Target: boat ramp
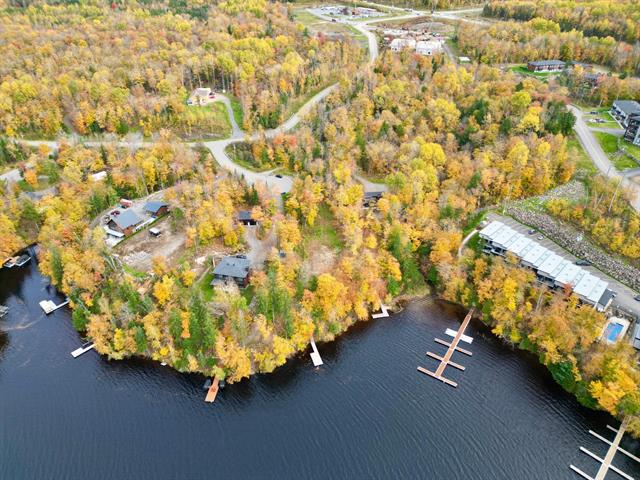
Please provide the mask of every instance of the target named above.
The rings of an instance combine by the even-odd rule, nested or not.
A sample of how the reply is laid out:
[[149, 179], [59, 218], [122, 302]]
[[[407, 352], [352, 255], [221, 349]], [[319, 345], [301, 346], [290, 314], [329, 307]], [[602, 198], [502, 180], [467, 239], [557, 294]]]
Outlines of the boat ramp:
[[443, 376], [446, 367], [450, 366], [458, 369], [464, 371], [465, 367], [451, 360], [452, 356], [455, 351], [471, 356], [471, 352], [462, 348], [458, 347], [459, 342], [462, 341], [471, 344], [474, 339], [464, 334], [474, 312], [473, 307], [467, 314], [461, 325], [457, 331], [448, 328], [445, 333], [454, 339], [450, 342], [436, 338], [434, 342], [449, 347], [443, 357], [428, 351], [426, 355], [441, 362], [435, 371], [431, 371], [421, 367], [417, 367], [418, 371], [437, 379], [453, 387], [457, 387], [457, 383]]

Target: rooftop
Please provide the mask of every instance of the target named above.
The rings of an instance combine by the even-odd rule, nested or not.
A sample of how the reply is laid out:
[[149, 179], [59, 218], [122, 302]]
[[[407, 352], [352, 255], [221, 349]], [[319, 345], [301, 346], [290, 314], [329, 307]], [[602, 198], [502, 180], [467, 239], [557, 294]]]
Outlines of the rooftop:
[[617, 108], [623, 112], [627, 115], [640, 112], [640, 105], [638, 102], [631, 100], [617, 100], [613, 102], [613, 106]]
[[535, 66], [545, 66], [549, 65], [554, 66], [561, 66], [565, 65], [565, 62], [559, 60], [551, 59], [553, 60], [548, 60], [532, 61], [528, 63]]
[[168, 207], [167, 203], [163, 201], [150, 201], [146, 203], [144, 207], [145, 211], [147, 211], [155, 214], [156, 213], [163, 207]]
[[118, 227], [122, 229], [129, 228], [138, 224], [143, 221], [132, 209], [122, 210], [119, 215], [111, 217]]
[[250, 267], [250, 260], [242, 256], [229, 256], [223, 258], [214, 269], [214, 275], [244, 279], [248, 275]]
[[247, 220], [245, 221], [251, 220], [253, 219], [252, 212], [248, 210], [242, 210], [238, 212], [238, 220], [243, 221]]

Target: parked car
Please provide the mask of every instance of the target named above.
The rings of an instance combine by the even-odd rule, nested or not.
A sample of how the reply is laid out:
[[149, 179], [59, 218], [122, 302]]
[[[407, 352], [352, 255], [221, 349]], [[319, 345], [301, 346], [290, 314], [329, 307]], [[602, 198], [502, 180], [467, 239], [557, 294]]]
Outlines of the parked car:
[[544, 238], [544, 236], [542, 235], [538, 235], [537, 238], [539, 240], [543, 240]]
[[638, 295], [634, 297], [634, 300], [640, 302], [640, 295]]
[[111, 215], [113, 216], [117, 216], [121, 213], [120, 212], [119, 210], [115, 210], [111, 212]]
[[592, 263], [586, 260], [577, 260], [575, 263], [576, 265], [581, 266], [591, 266], [592, 264]]
[[536, 230], [534, 229], [530, 229], [529, 231], [528, 229], [528, 234], [531, 235], [535, 234], [536, 232]]
[[283, 178], [283, 175], [281, 174], [276, 174], [275, 177], [278, 178]]
[[154, 227], [149, 229], [149, 234], [152, 236], [156, 237], [160, 236], [162, 232], [161, 231], [160, 229]]

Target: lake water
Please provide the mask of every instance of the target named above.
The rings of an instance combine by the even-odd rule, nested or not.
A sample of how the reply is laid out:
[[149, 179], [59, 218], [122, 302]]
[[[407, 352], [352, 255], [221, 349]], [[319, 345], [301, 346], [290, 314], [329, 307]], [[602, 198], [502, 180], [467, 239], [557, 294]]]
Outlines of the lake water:
[[[590, 428], [610, 439], [613, 435], [605, 425], [618, 425], [610, 416], [580, 407], [572, 397], [561, 390], [532, 355], [507, 348], [479, 322], [470, 324], [473, 356], [454, 355], [468, 369], [463, 373], [449, 368], [446, 374], [460, 385], [454, 389], [416, 371], [418, 364], [434, 370], [437, 362], [424, 356], [426, 351], [443, 352], [445, 348], [432, 342], [435, 335], [443, 338], [446, 327], [456, 328], [466, 312], [431, 300], [411, 303], [400, 315], [357, 325], [335, 342], [318, 346], [325, 365], [316, 371], [307, 354], [299, 355], [271, 375], [258, 375], [221, 391], [215, 404], [204, 403], [203, 376], [181, 374], [159, 364], [143, 360], [109, 361], [92, 351], [74, 360], [69, 353], [83, 343], [71, 325], [69, 311], [65, 308], [45, 317], [37, 302], [55, 297], [33, 262], [23, 269], [0, 270], [0, 303], [10, 307], [10, 314], [0, 321], [0, 479], [203, 479], [207, 478], [438, 479], [578, 479], [568, 466], [573, 463], [594, 476], [599, 464], [578, 450], [581, 445], [604, 457], [605, 445], [587, 432]], [[640, 466], [618, 454], [615, 464], [636, 478], [640, 476]], [[637, 453], [639, 444], [626, 437], [622, 446]]]

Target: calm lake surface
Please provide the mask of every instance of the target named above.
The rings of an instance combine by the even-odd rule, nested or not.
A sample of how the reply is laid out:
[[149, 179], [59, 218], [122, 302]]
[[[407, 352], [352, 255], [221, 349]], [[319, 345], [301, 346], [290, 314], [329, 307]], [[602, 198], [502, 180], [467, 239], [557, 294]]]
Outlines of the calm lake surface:
[[[561, 390], [533, 356], [507, 348], [478, 322], [470, 324], [473, 357], [454, 355], [468, 370], [447, 372], [460, 386], [454, 389], [416, 371], [418, 364], [433, 369], [437, 362], [425, 357], [425, 351], [443, 352], [445, 348], [432, 342], [435, 335], [443, 338], [446, 327], [456, 328], [466, 312], [429, 300], [411, 303], [403, 312], [390, 318], [359, 324], [335, 342], [318, 346], [326, 365], [315, 371], [307, 353], [293, 359], [271, 375], [259, 375], [221, 391], [215, 404], [204, 404], [203, 376], [181, 374], [152, 362], [137, 360], [111, 362], [92, 351], [74, 360], [69, 354], [83, 342], [73, 328], [66, 307], [45, 317], [37, 302], [55, 296], [33, 262], [21, 269], [0, 270], [0, 303], [10, 307], [10, 314], [0, 321], [0, 479], [203, 479], [207, 478], [438, 479], [578, 479], [568, 466], [573, 463], [594, 476], [599, 465], [578, 450], [581, 445], [604, 457], [605, 445], [587, 432], [590, 428], [611, 439], [605, 425], [618, 426], [610, 416], [581, 408], [572, 397]], [[637, 479], [640, 475], [640, 466], [618, 454], [615, 464]], [[622, 446], [636, 453], [640, 445], [626, 437]]]

